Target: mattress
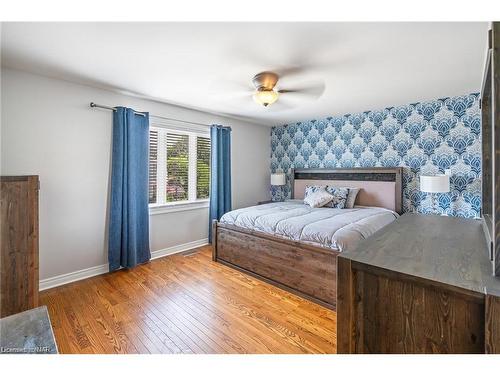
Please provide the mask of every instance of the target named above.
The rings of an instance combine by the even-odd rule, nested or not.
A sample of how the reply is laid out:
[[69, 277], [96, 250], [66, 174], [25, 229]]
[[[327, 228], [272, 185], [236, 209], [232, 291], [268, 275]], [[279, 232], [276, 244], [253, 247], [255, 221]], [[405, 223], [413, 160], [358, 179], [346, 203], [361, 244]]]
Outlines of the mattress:
[[351, 209], [323, 208], [312, 208], [304, 204], [302, 200], [292, 200], [288, 201], [271, 203], [234, 210], [223, 215], [220, 221], [221, 223], [234, 225], [241, 228], [253, 230], [292, 240], [332, 249], [338, 251], [344, 251], [350, 249], [355, 249], [359, 242], [367, 238], [386, 225], [396, 220], [399, 215], [395, 212], [384, 208], [357, 206]]

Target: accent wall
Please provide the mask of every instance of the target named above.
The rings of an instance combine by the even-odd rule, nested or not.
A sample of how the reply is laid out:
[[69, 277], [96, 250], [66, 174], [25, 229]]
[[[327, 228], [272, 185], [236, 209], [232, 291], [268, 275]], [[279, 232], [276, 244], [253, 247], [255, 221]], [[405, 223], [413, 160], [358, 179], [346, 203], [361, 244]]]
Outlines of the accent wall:
[[[429, 175], [444, 173], [446, 169], [451, 169], [450, 192], [438, 194], [437, 199], [440, 212], [452, 216], [469, 217], [479, 217], [481, 201], [481, 123], [480, 118], [479, 93], [421, 102], [377, 110], [294, 123], [273, 127], [271, 131], [271, 172], [284, 171], [287, 176], [287, 184], [284, 188], [284, 195], [290, 199], [290, 190], [289, 181], [292, 168], [324, 168], [387, 167], [404, 166], [403, 185], [403, 211], [429, 213], [432, 209], [430, 194], [419, 191], [419, 178], [421, 174]], [[277, 191], [272, 189], [272, 197], [276, 198]]]

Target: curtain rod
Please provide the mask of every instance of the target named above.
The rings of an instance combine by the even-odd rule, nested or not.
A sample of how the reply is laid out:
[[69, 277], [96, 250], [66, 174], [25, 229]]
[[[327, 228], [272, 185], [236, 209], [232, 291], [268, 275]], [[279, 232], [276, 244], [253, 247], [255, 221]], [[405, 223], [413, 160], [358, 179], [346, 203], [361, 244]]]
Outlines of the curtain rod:
[[[208, 126], [210, 127], [211, 125], [200, 123], [172, 118], [160, 116], [153, 115], [149, 115], [152, 117], [179, 122], [189, 124], [199, 125], [204, 126]], [[91, 101], [90, 106], [92, 108], [100, 108], [109, 110], [116, 111], [116, 108], [114, 107], [103, 105], [97, 104]], [[145, 114], [141, 112], [138, 112], [134, 111], [135, 115], [145, 116]]]

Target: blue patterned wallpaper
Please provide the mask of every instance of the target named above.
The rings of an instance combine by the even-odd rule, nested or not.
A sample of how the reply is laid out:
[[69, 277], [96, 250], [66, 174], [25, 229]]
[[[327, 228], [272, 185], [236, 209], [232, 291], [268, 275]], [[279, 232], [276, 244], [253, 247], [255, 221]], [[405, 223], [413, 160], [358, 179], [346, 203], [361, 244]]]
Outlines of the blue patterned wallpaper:
[[[430, 194], [419, 192], [419, 175], [443, 173], [447, 169], [451, 169], [450, 193], [438, 194], [439, 212], [454, 216], [469, 217], [478, 217], [481, 203], [481, 155], [479, 93], [461, 96], [446, 98], [378, 110], [302, 122], [273, 127], [271, 131], [271, 172], [284, 171], [289, 179], [291, 168], [342, 168], [382, 166], [387, 167], [404, 166], [403, 187], [404, 194], [403, 199], [404, 211], [431, 213], [432, 206]], [[290, 185], [284, 187], [284, 195], [290, 197]], [[272, 197], [276, 198], [277, 190], [272, 189]]]

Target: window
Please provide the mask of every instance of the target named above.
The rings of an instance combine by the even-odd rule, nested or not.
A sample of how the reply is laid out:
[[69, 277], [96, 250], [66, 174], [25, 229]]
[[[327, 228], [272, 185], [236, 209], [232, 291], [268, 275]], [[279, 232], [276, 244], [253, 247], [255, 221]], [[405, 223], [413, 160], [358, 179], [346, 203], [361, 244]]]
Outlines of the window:
[[155, 203], [157, 200], [157, 171], [158, 149], [158, 129], [150, 129], [149, 150], [149, 203]]
[[198, 199], [205, 199], [209, 197], [210, 166], [210, 139], [207, 137], [201, 137], [197, 136], [197, 163], [196, 167], [197, 183], [197, 188], [196, 193]]
[[160, 207], [184, 205], [189, 205], [197, 203], [206, 203], [209, 196], [210, 162], [210, 138], [206, 129], [189, 131], [152, 124], [150, 128], [149, 180], [149, 203], [151, 207]]
[[166, 184], [166, 201], [171, 202], [184, 201], [189, 200], [188, 190], [189, 192], [189, 136], [186, 134], [179, 134], [167, 132], [166, 137], [166, 154], [167, 158], [166, 165], [166, 175], [167, 179]]

